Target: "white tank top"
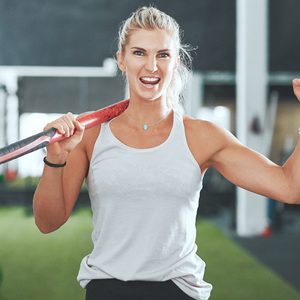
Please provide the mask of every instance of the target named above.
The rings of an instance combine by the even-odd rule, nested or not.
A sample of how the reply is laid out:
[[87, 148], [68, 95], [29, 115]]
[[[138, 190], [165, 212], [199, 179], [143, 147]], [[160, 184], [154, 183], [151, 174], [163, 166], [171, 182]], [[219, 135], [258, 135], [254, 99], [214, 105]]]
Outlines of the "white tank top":
[[94, 246], [92, 252], [82, 260], [77, 280], [83, 288], [91, 279], [98, 279], [115, 278], [121, 280], [165, 281], [170, 279], [189, 296], [195, 299], [204, 300], [209, 298], [212, 286], [203, 280], [205, 264], [201, 258], [197, 256], [196, 235], [196, 229], [195, 225], [200, 193], [202, 186], [202, 173], [187, 144], [182, 116], [174, 111], [172, 129], [167, 139], [161, 144], [152, 148], [140, 149], [129, 147], [116, 138], [110, 129], [110, 122], [102, 124], [100, 133], [95, 143], [90, 165], [87, 181], [93, 216], [93, 225], [92, 240]]

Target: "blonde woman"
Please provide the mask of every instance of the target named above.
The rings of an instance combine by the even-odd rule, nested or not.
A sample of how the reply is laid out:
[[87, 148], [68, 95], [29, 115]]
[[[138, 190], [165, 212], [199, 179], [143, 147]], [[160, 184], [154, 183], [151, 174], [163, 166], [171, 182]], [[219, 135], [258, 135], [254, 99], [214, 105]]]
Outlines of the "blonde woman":
[[[106, 299], [180, 300], [191, 299], [205, 300], [209, 298], [212, 286], [204, 280], [205, 264], [197, 254], [195, 222], [203, 175], [208, 168], [213, 167], [234, 184], [249, 190], [286, 203], [300, 203], [300, 150], [298, 146], [283, 167], [273, 163], [263, 156], [243, 146], [228, 132], [206, 121], [193, 119], [180, 113], [178, 101], [187, 69], [184, 62], [190, 58], [181, 43], [179, 26], [174, 19], [154, 7], [143, 7], [134, 12], [122, 25], [119, 33], [118, 66], [126, 78], [129, 87], [130, 103], [126, 111], [112, 120], [99, 126], [85, 131], [70, 113], [47, 125], [45, 129], [53, 127], [70, 139], [48, 146], [44, 171], [34, 197], [34, 213], [37, 226], [44, 233], [55, 231], [66, 222], [76, 201], [82, 182], [86, 177], [93, 213], [93, 251], [82, 260], [78, 276], [79, 283], [86, 291], [86, 300]], [[296, 95], [300, 100], [300, 83], [297, 79], [293, 82]]]

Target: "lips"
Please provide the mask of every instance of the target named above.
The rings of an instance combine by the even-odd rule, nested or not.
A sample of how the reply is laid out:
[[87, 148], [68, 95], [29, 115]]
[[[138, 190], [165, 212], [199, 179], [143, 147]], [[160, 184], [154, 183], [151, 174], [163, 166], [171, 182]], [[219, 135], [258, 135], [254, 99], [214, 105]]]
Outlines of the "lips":
[[143, 76], [144, 77], [140, 77], [140, 81], [144, 84], [146, 84], [155, 85], [159, 83], [160, 79], [159, 77], [155, 77]]

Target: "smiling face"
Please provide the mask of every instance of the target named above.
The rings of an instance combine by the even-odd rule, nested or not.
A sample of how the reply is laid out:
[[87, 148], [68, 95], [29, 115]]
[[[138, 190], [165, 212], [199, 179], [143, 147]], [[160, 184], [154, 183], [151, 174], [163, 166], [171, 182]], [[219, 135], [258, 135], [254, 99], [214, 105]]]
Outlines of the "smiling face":
[[126, 73], [127, 80], [129, 85], [130, 97], [138, 97], [147, 100], [154, 100], [167, 95], [167, 91], [178, 63], [178, 50], [176, 45], [176, 41], [172, 35], [166, 31], [158, 29], [152, 30], [137, 29], [130, 32], [130, 37], [122, 52], [118, 52], [117, 56], [118, 60], [118, 64], [121, 71]]

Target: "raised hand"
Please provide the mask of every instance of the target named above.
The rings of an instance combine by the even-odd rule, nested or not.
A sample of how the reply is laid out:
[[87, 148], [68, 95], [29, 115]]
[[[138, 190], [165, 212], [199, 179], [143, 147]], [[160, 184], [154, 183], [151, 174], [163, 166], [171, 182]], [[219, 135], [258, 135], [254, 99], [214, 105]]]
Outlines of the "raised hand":
[[294, 79], [292, 83], [293, 84], [293, 88], [295, 96], [297, 97], [298, 101], [300, 101], [300, 79]]
[[51, 128], [56, 128], [59, 133], [63, 135], [68, 138], [58, 142], [54, 143], [47, 146], [47, 158], [52, 162], [58, 163], [66, 160], [68, 153], [72, 151], [82, 139], [84, 131], [84, 127], [75, 117], [72, 113], [68, 113], [57, 119], [49, 123], [45, 126], [44, 130], [47, 130]]

